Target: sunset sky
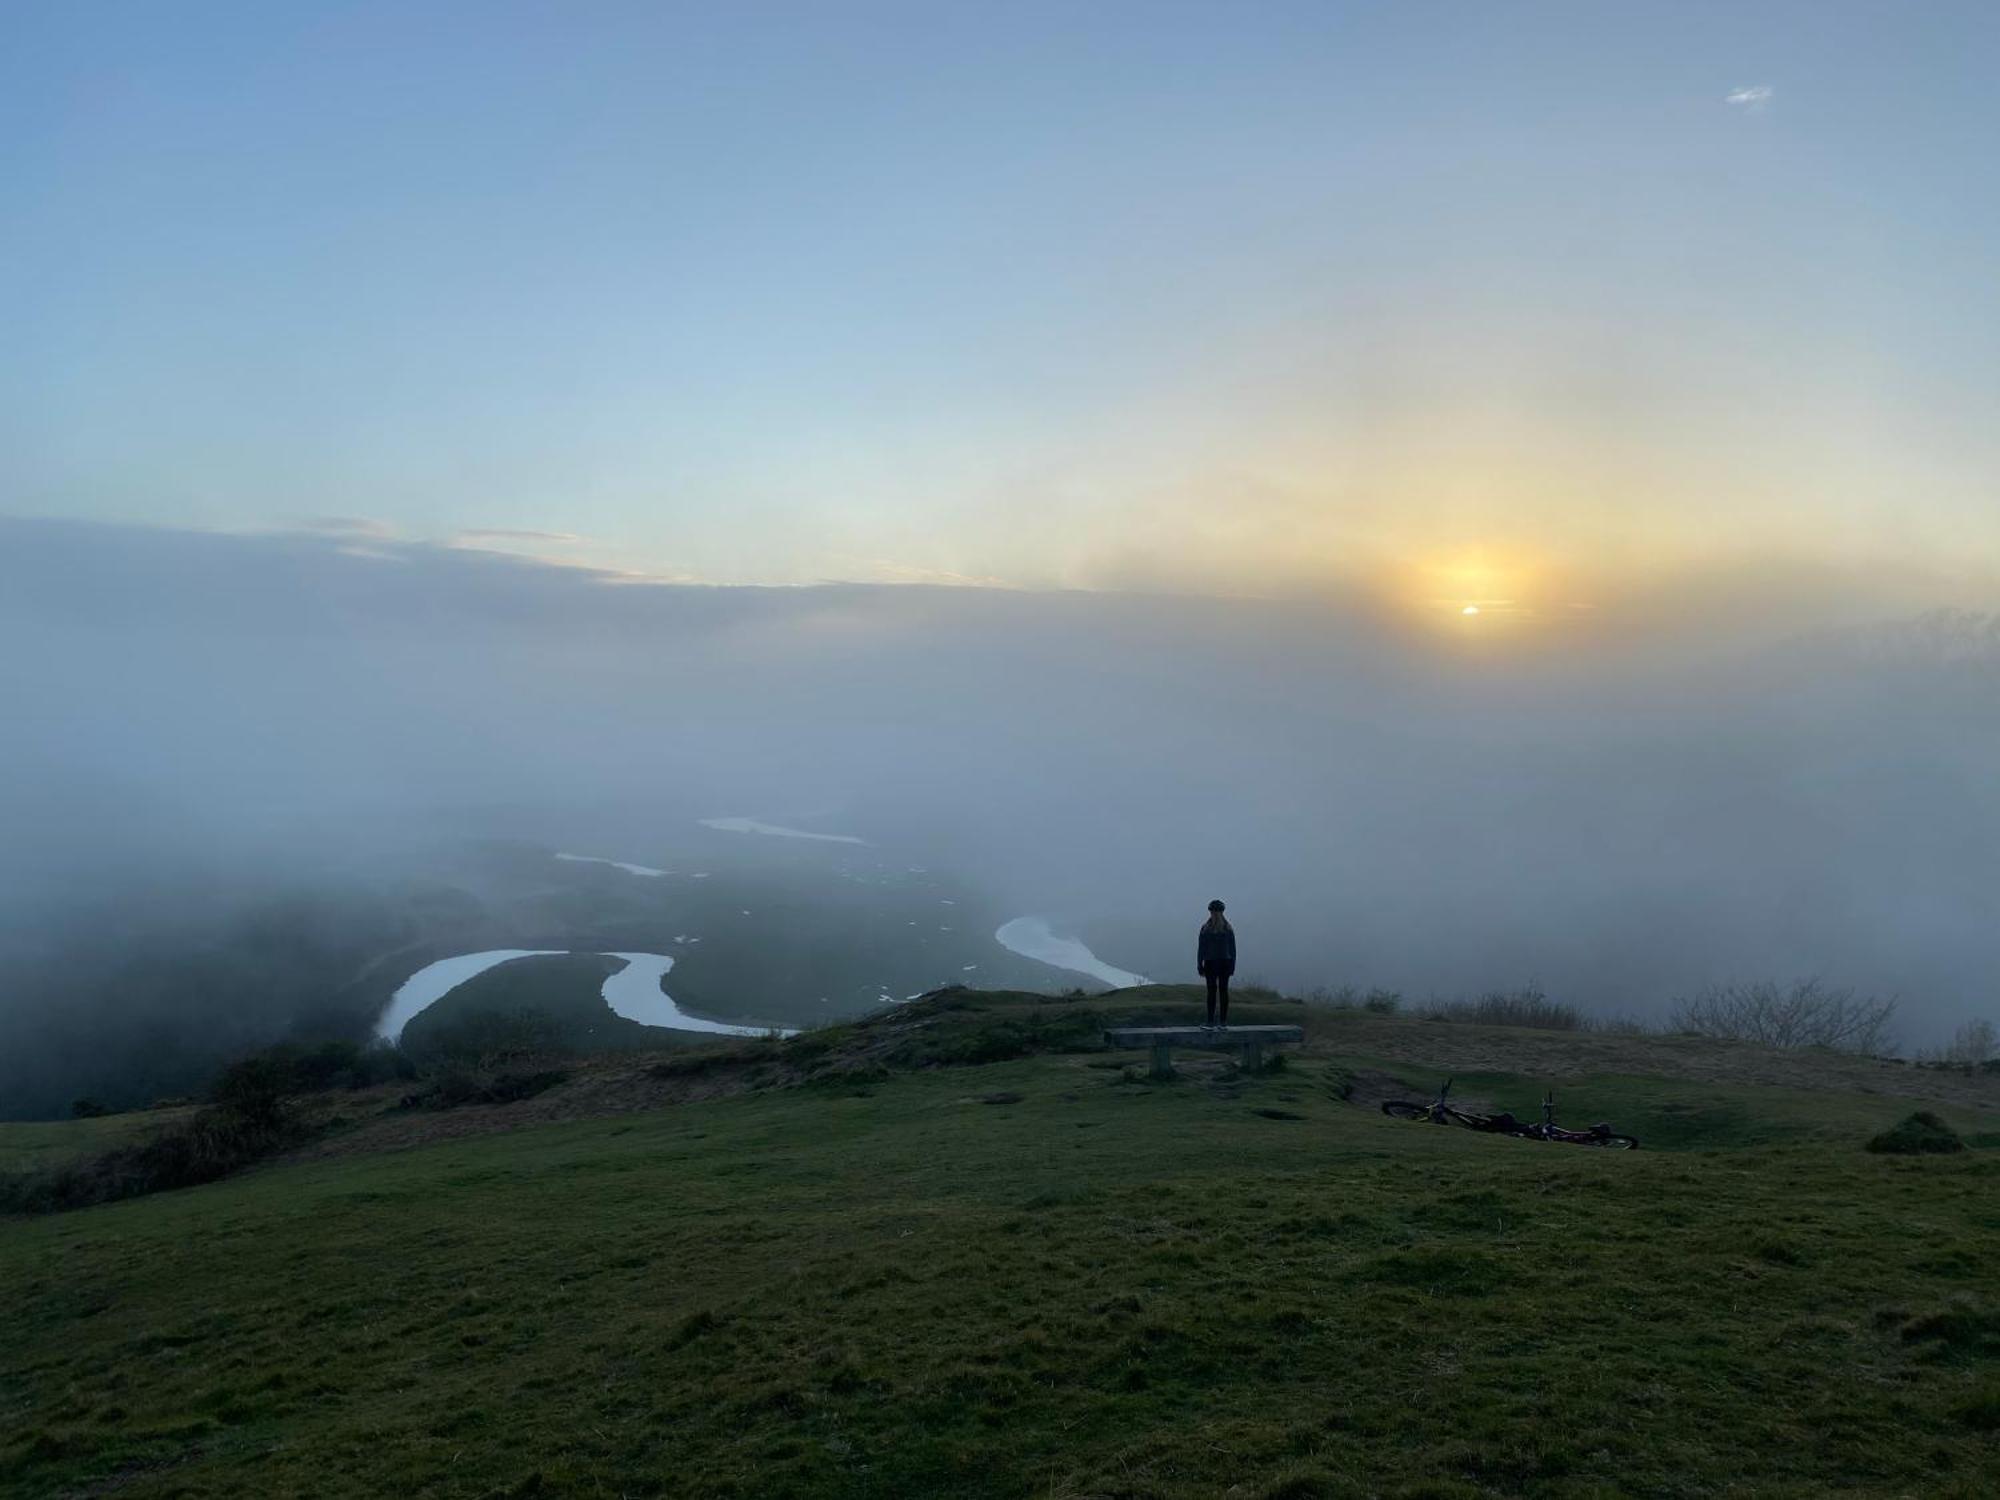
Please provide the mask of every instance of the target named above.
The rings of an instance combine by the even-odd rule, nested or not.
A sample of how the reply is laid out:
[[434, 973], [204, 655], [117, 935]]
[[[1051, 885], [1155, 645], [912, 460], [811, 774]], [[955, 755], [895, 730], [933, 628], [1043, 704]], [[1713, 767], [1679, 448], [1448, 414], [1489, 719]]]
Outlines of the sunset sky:
[[839, 579], [1279, 593], [1356, 585], [1466, 622], [1587, 612], [1676, 578], [1763, 569], [1950, 597], [1991, 585], [2000, 549], [1999, 7], [1988, 3], [801, 4], [64, 4], [0, 8], [0, 513], [482, 546], [650, 576], [730, 583]]

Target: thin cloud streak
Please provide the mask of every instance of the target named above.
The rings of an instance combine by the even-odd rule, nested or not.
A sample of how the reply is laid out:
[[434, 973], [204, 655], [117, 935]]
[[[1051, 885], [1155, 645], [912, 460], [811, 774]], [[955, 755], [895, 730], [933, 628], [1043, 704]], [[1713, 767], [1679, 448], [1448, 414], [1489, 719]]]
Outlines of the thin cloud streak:
[[487, 542], [527, 542], [566, 545], [580, 545], [588, 539], [576, 533], [525, 529], [485, 528], [459, 530], [451, 537], [451, 545], [475, 545]]

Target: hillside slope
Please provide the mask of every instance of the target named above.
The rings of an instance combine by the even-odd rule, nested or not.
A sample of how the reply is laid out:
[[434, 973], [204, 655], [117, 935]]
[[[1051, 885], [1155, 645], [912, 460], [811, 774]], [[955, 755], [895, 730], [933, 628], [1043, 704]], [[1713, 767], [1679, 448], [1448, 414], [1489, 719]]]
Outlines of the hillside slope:
[[[1086, 1002], [948, 994], [818, 1038], [819, 1055], [731, 1047], [697, 1075], [683, 1056], [653, 1087], [703, 1077], [706, 1096], [631, 1112], [484, 1133], [282, 1165], [210, 1187], [0, 1227], [0, 1488], [19, 1495], [1402, 1496], [1989, 1495], [2000, 1482], [2000, 1150], [1921, 1160], [1866, 1156], [1859, 1141], [1908, 1107], [1888, 1096], [1645, 1072], [1642, 1042], [1607, 1069], [1561, 1033], [1514, 1033], [1516, 1056], [1460, 1085], [1521, 1108], [1552, 1082], [1573, 1121], [1606, 1116], [1664, 1148], [1612, 1155], [1387, 1121], [1364, 1096], [1438, 1075], [1393, 1053], [1470, 1046], [1471, 1029], [1315, 1014], [1310, 1054], [1257, 1079], [1193, 1058], [1175, 1083], [1151, 1084], [1094, 1041], [1106, 1016], [1175, 1018], [1186, 994], [1152, 990]], [[1951, 1122], [1987, 1145], [2000, 1118], [1960, 1101]]]

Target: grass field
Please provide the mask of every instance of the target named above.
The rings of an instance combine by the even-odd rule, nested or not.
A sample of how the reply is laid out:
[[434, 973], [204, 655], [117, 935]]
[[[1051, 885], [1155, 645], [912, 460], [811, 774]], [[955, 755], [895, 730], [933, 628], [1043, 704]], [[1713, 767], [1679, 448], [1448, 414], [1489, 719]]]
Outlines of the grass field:
[[0, 1174], [44, 1170], [140, 1140], [166, 1123], [186, 1117], [190, 1109], [171, 1108], [61, 1121], [0, 1121]]
[[[1638, 1154], [1536, 1145], [1383, 1119], [1370, 1091], [1439, 1081], [1409, 1057], [1482, 1046], [1466, 1027], [1316, 1015], [1308, 1054], [1253, 1080], [1194, 1064], [1174, 1083], [1143, 1082], [1116, 1053], [1056, 1051], [975, 1065], [893, 1068], [886, 1078], [742, 1092], [664, 1108], [270, 1167], [219, 1185], [0, 1227], [0, 1490], [10, 1495], [1399, 1496], [1989, 1496], [2000, 1491], [2000, 1150], [1924, 1159], [1867, 1156], [1860, 1143], [1912, 1106], [1896, 1095], [1813, 1089], [1805, 1064], [1786, 1087], [1687, 1073], [1666, 1047], [1661, 1070], [1602, 1071], [1588, 1044], [1553, 1032], [1485, 1038], [1486, 1051], [1543, 1065], [1460, 1075], [1459, 1091], [1527, 1110], [1551, 1082], [1571, 1124], [1604, 1117], [1646, 1139]], [[1186, 1003], [1159, 993], [1071, 1005], [964, 997], [924, 1035], [974, 1057], [1001, 1026], [1079, 1045], [1102, 1019]], [[1936, 1105], [1969, 1138], [1992, 1140], [2000, 1118], [1964, 1102]], [[911, 1021], [915, 1008], [841, 1035], [845, 1046]]]

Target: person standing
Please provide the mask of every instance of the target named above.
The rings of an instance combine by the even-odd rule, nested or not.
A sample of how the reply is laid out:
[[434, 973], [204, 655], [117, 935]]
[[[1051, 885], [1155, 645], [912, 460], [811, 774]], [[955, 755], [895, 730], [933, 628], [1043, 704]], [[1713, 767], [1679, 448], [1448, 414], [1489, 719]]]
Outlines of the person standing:
[[1209, 916], [1198, 932], [1197, 970], [1206, 980], [1207, 1025], [1228, 1025], [1229, 981], [1236, 964], [1236, 944], [1233, 929], [1224, 915], [1225, 905], [1221, 900], [1212, 900], [1208, 905]]

